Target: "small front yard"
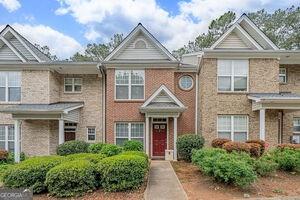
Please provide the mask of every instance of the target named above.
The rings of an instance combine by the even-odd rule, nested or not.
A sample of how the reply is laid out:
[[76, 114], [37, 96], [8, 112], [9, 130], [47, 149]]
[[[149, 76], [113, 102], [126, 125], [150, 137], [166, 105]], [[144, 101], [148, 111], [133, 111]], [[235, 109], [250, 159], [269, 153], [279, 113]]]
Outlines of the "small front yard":
[[174, 169], [190, 200], [211, 200], [209, 199], [217, 200], [232, 199], [236, 198], [238, 199], [250, 195], [251, 198], [258, 197], [264, 197], [287, 196], [295, 196], [300, 195], [300, 173], [294, 174], [288, 172], [278, 171], [270, 176], [266, 177], [261, 177], [254, 183], [246, 189], [242, 189], [238, 187], [231, 185], [225, 185], [225, 184], [216, 182], [212, 177], [205, 175], [193, 164], [182, 161], [176, 162], [171, 162]]

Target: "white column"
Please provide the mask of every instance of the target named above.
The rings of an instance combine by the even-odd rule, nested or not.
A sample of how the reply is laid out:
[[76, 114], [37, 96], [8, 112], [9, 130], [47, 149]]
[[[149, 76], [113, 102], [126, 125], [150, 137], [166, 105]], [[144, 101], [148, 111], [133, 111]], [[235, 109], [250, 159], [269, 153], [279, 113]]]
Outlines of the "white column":
[[177, 160], [177, 148], [176, 144], [177, 140], [177, 117], [174, 117], [174, 150], [173, 148], [174, 156], [174, 160]]
[[64, 142], [64, 120], [63, 119], [59, 119], [59, 144], [65, 143]]
[[150, 143], [149, 138], [149, 129], [150, 125], [149, 127], [150, 119], [149, 117], [146, 117], [146, 128], [145, 126], [146, 131], [145, 140], [145, 145], [146, 153], [150, 158], [149, 147]]
[[20, 127], [21, 121], [19, 120], [15, 120], [14, 127], [14, 137], [15, 141], [14, 146], [14, 159], [16, 163], [19, 163], [20, 161]]
[[265, 140], [265, 109], [260, 109], [259, 118], [259, 120], [260, 124], [259, 122], [260, 128], [260, 138], [261, 140]]

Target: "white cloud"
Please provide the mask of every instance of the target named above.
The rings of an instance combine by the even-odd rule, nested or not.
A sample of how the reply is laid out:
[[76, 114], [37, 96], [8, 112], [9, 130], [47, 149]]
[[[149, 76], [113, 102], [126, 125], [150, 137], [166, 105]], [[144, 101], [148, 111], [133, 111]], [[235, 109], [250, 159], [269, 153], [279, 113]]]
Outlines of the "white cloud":
[[[82, 51], [83, 47], [73, 38], [58, 31], [48, 26], [42, 25], [36, 25], [22, 24], [16, 23], [11, 25], [12, 27], [33, 44], [38, 44], [42, 46], [47, 45], [50, 49], [50, 53], [56, 55], [60, 58], [68, 58], [78, 51]], [[3, 24], [1, 27], [0, 25], [1, 31], [4, 27], [4, 25]]]
[[12, 12], [18, 10], [21, 6], [21, 5], [18, 0], [0, 0], [0, 4], [1, 4], [10, 12]]

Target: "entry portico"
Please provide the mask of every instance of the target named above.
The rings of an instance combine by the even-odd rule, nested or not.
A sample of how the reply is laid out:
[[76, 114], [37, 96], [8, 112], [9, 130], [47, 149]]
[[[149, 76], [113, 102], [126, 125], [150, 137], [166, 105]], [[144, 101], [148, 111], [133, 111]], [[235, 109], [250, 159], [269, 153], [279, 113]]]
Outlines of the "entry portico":
[[[152, 158], [162, 158], [165, 156], [165, 152], [171, 150], [170, 143], [173, 142], [173, 155], [171, 155], [171, 159], [173, 157], [174, 160], [177, 160], [177, 151], [176, 147], [177, 135], [177, 120], [180, 115], [186, 108], [181, 102], [165, 85], [161, 85], [159, 89], [156, 90], [140, 108], [140, 112], [145, 114], [146, 125], [145, 127], [146, 131], [145, 138], [145, 145], [146, 153]], [[171, 121], [173, 121], [173, 127], [169, 126]]]

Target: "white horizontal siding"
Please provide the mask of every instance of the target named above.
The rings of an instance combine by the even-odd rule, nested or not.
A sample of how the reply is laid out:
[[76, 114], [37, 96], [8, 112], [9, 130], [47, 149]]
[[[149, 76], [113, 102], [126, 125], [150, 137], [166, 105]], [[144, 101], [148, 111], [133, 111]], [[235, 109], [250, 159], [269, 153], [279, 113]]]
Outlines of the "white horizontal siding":
[[4, 61], [20, 61], [20, 59], [8, 46], [4, 44], [0, 49], [0, 62], [1, 60]]
[[231, 48], [237, 49], [235, 48], [240, 49], [250, 49], [236, 33], [232, 32], [233, 33], [229, 33], [231, 34], [229, 35], [218, 45], [216, 49], [233, 49]]
[[173, 100], [164, 92], [162, 92], [154, 98], [152, 102], [173, 102]]
[[80, 109], [77, 109], [73, 110], [69, 112], [67, 113], [69, 114], [64, 115], [64, 120], [65, 120], [78, 123], [79, 121], [79, 117]]
[[21, 51], [22, 55], [23, 55], [29, 60], [36, 60], [34, 56], [25, 48], [27, 47], [24, 47], [18, 39], [14, 37], [13, 37], [9, 40], [14, 47], [19, 50], [20, 53]]
[[[145, 37], [141, 34], [139, 34], [134, 40], [117, 55], [115, 59], [117, 60], [120, 59], [161, 59], [165, 60], [169, 58], [164, 54]], [[135, 42], [140, 39], [142, 39], [146, 42], [147, 48], [145, 49], [136, 49], [134, 46]]]

